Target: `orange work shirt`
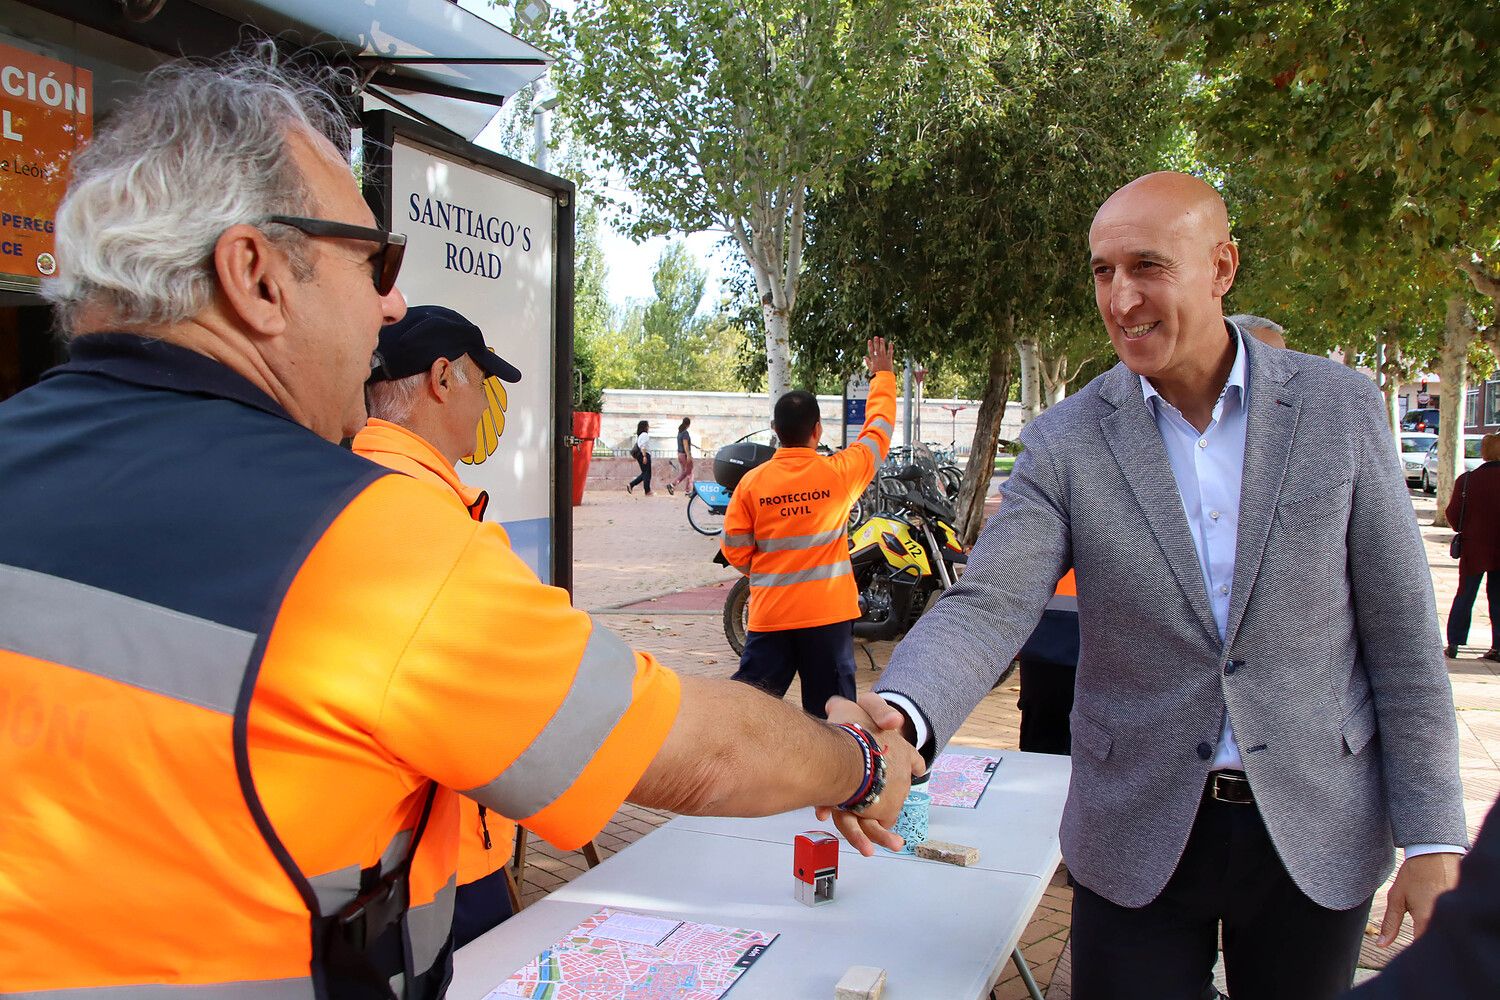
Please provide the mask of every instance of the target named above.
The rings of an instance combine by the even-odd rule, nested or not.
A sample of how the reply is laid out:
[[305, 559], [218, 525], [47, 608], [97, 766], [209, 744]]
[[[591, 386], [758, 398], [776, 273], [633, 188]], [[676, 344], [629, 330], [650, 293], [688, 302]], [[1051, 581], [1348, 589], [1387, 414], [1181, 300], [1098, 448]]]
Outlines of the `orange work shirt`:
[[864, 425], [854, 443], [833, 455], [824, 457], [809, 447], [781, 447], [771, 460], [747, 473], [734, 491], [724, 519], [722, 549], [726, 559], [750, 578], [749, 631], [774, 631], [815, 627], [859, 618], [858, 593], [849, 559], [847, 529], [849, 509], [870, 482], [888, 452], [894, 427], [896, 390], [893, 373], [877, 372], [871, 382]]

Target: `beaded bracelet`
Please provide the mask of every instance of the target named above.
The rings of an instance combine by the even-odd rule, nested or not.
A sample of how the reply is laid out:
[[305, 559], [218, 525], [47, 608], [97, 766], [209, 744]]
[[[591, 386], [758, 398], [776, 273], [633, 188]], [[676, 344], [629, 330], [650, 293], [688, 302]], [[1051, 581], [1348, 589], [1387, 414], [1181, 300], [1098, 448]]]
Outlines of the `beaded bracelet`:
[[876, 738], [860, 725], [846, 723], [836, 726], [851, 735], [860, 747], [864, 761], [864, 777], [854, 795], [837, 807], [842, 810], [858, 813], [877, 804], [886, 784], [886, 763], [883, 752]]

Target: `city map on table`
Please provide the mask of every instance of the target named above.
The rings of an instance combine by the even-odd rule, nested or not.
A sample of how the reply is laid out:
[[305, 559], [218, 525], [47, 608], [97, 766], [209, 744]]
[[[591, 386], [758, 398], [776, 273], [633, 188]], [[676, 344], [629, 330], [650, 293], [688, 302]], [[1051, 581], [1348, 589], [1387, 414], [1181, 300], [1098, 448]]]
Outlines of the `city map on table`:
[[778, 935], [658, 918], [605, 908], [592, 915], [489, 994], [485, 999], [526, 998], [533, 1000], [720, 1000]]
[[971, 809], [976, 808], [1000, 762], [1000, 757], [974, 756], [944, 753], [934, 763], [928, 785], [931, 798], [930, 805]]

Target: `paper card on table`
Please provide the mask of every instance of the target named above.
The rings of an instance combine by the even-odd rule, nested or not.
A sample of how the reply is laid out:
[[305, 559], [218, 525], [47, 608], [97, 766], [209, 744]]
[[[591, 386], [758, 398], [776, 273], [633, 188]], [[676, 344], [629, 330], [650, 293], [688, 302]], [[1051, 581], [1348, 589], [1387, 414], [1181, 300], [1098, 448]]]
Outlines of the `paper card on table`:
[[1002, 758], [943, 753], [934, 763], [928, 785], [931, 797], [931, 806], [976, 809]]
[[[593, 914], [489, 994], [486, 1000], [509, 998], [544, 998], [548, 1000], [619, 1000], [624, 996], [681, 1000], [720, 1000], [778, 936], [763, 932], [662, 919], [605, 908]], [[665, 929], [665, 938], [653, 937]]]

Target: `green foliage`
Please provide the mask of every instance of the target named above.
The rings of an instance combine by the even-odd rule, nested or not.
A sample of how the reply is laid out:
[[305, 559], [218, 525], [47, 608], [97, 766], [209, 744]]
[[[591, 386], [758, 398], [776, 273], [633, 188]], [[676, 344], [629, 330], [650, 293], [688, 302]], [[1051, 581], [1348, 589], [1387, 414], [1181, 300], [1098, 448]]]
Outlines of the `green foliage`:
[[1247, 271], [1235, 298], [1246, 311], [1285, 310], [1293, 346], [1310, 351], [1352, 343], [1364, 350], [1386, 329], [1400, 330], [1403, 350], [1414, 356], [1432, 357], [1441, 338], [1443, 300], [1466, 281], [1454, 270], [1474, 255], [1493, 256], [1500, 236], [1500, 67], [1494, 58], [1500, 18], [1495, 5], [1464, 0], [1443, 5], [1399, 0], [1347, 0], [1226, 5], [1216, 0], [1136, 0], [1134, 7], [1152, 21], [1167, 53], [1189, 57], [1204, 74], [1192, 106], [1199, 154], [1227, 174]]
[[603, 374], [600, 370], [599, 348], [610, 333], [615, 314], [607, 295], [608, 269], [599, 235], [600, 220], [597, 204], [580, 196], [575, 235], [574, 363], [577, 390], [576, 409], [598, 413], [602, 407]]
[[591, 331], [585, 342], [585, 351], [593, 358], [599, 387], [710, 391], [736, 391], [740, 387], [735, 375], [735, 353], [743, 336], [730, 317], [720, 314], [698, 316], [698, 307], [704, 292], [706, 275], [684, 243], [672, 243], [663, 250], [652, 276], [654, 298], [631, 306], [617, 321]]
[[[1060, 347], [1097, 347], [1101, 334], [1088, 279], [1087, 230], [1096, 206], [1116, 187], [1157, 165], [1172, 140], [1183, 74], [1162, 62], [1140, 28], [1119, 4], [1078, 3], [997, 3], [981, 30], [990, 84], [983, 102], [922, 108], [908, 103], [883, 124], [876, 155], [846, 169], [838, 194], [816, 199], [810, 214], [805, 297], [796, 328], [797, 349], [847, 370], [853, 346], [872, 334], [892, 337], [935, 369], [953, 361], [978, 372], [1010, 320], [1059, 338]], [[902, 159], [912, 136], [921, 133], [921, 160]]]

